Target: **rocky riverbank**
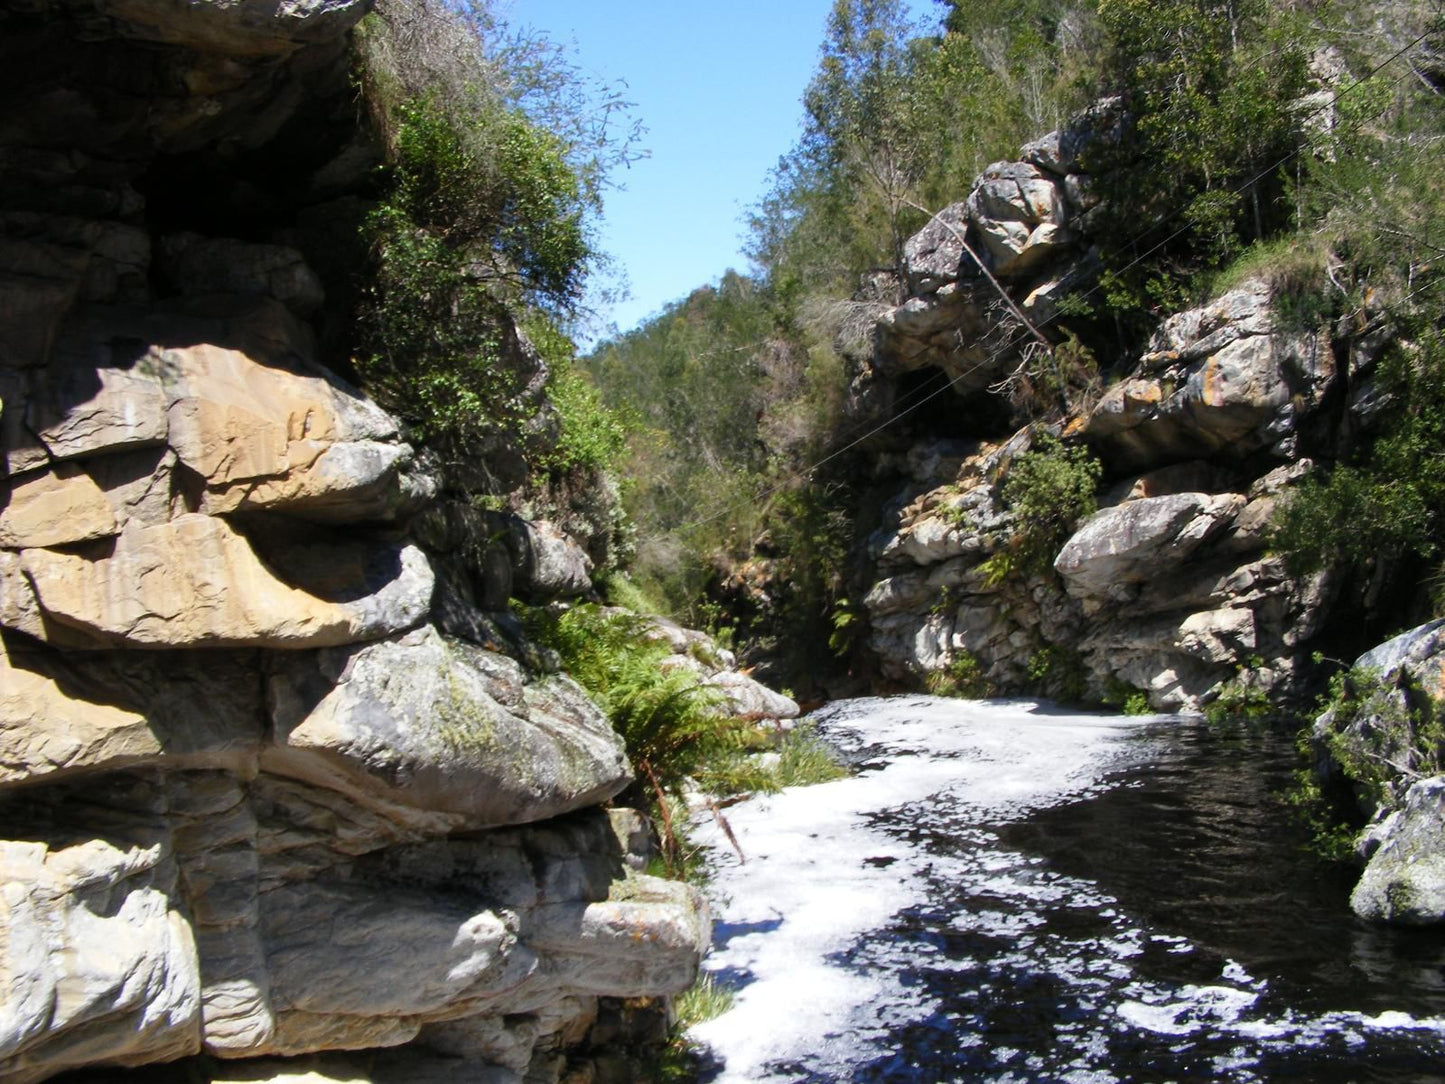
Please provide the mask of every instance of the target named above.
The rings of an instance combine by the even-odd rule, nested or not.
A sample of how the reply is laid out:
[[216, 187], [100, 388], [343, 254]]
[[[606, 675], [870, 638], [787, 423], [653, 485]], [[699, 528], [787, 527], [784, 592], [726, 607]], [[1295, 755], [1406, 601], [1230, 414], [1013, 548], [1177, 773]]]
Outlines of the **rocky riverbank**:
[[868, 544], [868, 643], [885, 678], [915, 682], [968, 660], [990, 687], [1114, 700], [1138, 690], [1154, 709], [1196, 711], [1212, 702], [1246, 671], [1250, 689], [1259, 696], [1288, 697], [1309, 686], [1311, 645], [1342, 607], [1337, 576], [1292, 576], [1268, 544], [1268, 529], [1279, 498], [1323, 460], [1332, 460], [1371, 422], [1378, 407], [1372, 369], [1390, 334], [1366, 313], [1354, 324], [1314, 324], [1285, 313], [1269, 276], [1246, 278], [1203, 305], [1167, 317], [1129, 368], [1108, 378], [1069, 357], [1072, 319], [1059, 312], [1056, 298], [1094, 285], [1100, 268], [1090, 235], [1098, 199], [1080, 161], [1082, 147], [1108, 136], [1112, 103], [1103, 103], [1071, 125], [1023, 148], [1020, 160], [989, 166], [966, 199], [939, 213], [905, 248], [905, 278], [912, 296], [879, 317], [871, 354], [854, 379], [854, 413], [881, 418], [914, 405], [913, 374], [936, 369], [950, 376], [949, 409], [993, 417], [985, 429], [1005, 428], [1045, 383], [1068, 404], [1048, 431], [1096, 457], [1102, 479], [1097, 513], [1060, 537], [1037, 568], [1008, 561], [1031, 524], [1004, 499], [1011, 467], [1038, 443], [1040, 427], [1031, 422], [996, 440], [935, 440], [892, 452], [877, 463], [904, 481]]

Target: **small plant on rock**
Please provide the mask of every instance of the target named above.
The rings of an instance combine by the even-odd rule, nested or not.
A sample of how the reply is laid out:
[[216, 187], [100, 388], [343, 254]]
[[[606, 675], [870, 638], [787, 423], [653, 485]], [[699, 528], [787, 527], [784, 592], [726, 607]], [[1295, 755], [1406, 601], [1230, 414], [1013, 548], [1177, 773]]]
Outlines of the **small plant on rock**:
[[1097, 510], [1096, 492], [1103, 471], [1099, 462], [1085, 447], [1067, 445], [1046, 430], [1037, 433], [1032, 448], [1015, 459], [1001, 485], [1001, 496], [1006, 507], [1013, 513], [1015, 526], [1007, 549], [989, 560], [997, 563], [1001, 571], [1000, 579], [1017, 574], [1047, 574], [1059, 550], [1082, 519]]
[[1117, 707], [1123, 714], [1132, 716], [1147, 715], [1153, 711], [1149, 703], [1147, 692], [1112, 674], [1106, 680], [1102, 703], [1107, 706]]
[[944, 668], [929, 673], [925, 679], [925, 686], [930, 694], [937, 696], [977, 699], [985, 698], [993, 694], [994, 690], [978, 659], [968, 651], [961, 651]]
[[1085, 699], [1088, 689], [1088, 676], [1083, 658], [1079, 651], [1065, 645], [1047, 644], [1033, 653], [1029, 660], [1027, 671], [1030, 681], [1041, 694], [1055, 697], [1063, 701], [1078, 702]]
[[1267, 718], [1273, 710], [1269, 696], [1260, 688], [1252, 683], [1243, 672], [1222, 685], [1216, 698], [1205, 707], [1205, 718], [1211, 725], [1220, 726], [1230, 722], [1247, 721], [1260, 721]]
[[723, 710], [720, 691], [704, 684], [691, 669], [661, 665], [671, 653], [666, 644], [647, 638], [644, 620], [630, 614], [609, 613], [591, 604], [577, 606], [554, 617], [532, 614], [531, 631], [540, 642], [560, 653], [567, 672], [594, 696], [624, 740], [638, 775], [660, 792], [681, 793], [685, 780], [697, 773], [712, 755], [737, 746], [747, 725], [734, 720]]
[[673, 1000], [672, 1006], [674, 1017], [667, 1044], [653, 1069], [652, 1078], [660, 1084], [680, 1084], [698, 1079], [698, 1053], [685, 1033], [694, 1026], [719, 1017], [731, 1008], [735, 999], [735, 993], [709, 972], [701, 972], [692, 987]]
[[1445, 771], [1445, 722], [1440, 705], [1414, 683], [1403, 670], [1388, 681], [1374, 671], [1353, 668], [1334, 674], [1321, 705], [1321, 734], [1325, 750], [1367, 805], [1375, 807], [1391, 804], [1394, 795], [1417, 779]]

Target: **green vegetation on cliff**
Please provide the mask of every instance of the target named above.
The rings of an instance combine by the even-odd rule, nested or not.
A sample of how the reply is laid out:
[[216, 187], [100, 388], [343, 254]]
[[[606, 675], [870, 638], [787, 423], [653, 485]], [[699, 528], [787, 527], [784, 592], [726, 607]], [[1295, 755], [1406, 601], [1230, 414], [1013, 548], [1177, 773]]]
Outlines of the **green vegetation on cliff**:
[[630, 155], [628, 133], [613, 130], [624, 105], [610, 91], [585, 86], [561, 53], [545, 42], [510, 36], [484, 3], [455, 6], [435, 0], [387, 0], [357, 28], [358, 81], [385, 153], [379, 198], [363, 224], [370, 256], [358, 314], [355, 367], [370, 394], [409, 425], [412, 436], [437, 454], [449, 487], [493, 500], [566, 482], [574, 491], [601, 486], [597, 473], [621, 450], [622, 430], [576, 367], [574, 345], [566, 333], [584, 304], [589, 281], [604, 259], [592, 239], [606, 172]]

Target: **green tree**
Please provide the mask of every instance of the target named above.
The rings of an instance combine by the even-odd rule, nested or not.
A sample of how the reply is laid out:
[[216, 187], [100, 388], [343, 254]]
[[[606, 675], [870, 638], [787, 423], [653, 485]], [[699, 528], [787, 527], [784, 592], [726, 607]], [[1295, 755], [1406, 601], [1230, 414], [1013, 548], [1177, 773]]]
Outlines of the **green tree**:
[[1095, 61], [1098, 46], [1094, 5], [1065, 0], [947, 0], [949, 9], [944, 22], [950, 40], [967, 45], [981, 67], [1003, 92], [996, 97], [1009, 103], [1012, 122], [1022, 129], [1018, 140], [1030, 139], [1062, 124], [1070, 111], [1083, 104], [1076, 84], [1084, 64]]
[[902, 0], [836, 0], [829, 17], [818, 71], [803, 97], [808, 124], [802, 145], [856, 201], [877, 204], [886, 232], [887, 267], [896, 271], [902, 264], [903, 246], [918, 215], [910, 206], [926, 160], [925, 137], [916, 108], [909, 42], [913, 29], [906, 18]]
[[[627, 157], [626, 144], [610, 143], [604, 130], [617, 105], [607, 94], [593, 104], [549, 45], [510, 36], [485, 3], [451, 5], [435, 0], [384, 0], [358, 29], [358, 78], [386, 152], [380, 198], [363, 225], [371, 256], [359, 305], [355, 366], [368, 390], [443, 458], [452, 484], [489, 472], [489, 456], [524, 454], [535, 470], [597, 469], [619, 440], [597, 401], [570, 374], [574, 349], [564, 330], [579, 314], [589, 277], [601, 260], [591, 236], [606, 170]], [[498, 471], [486, 488], [515, 489], [515, 470]], [[559, 392], [560, 412], [548, 402], [547, 390]], [[551, 364], [550, 388], [541, 386]]]
[[[1278, 199], [1280, 183], [1272, 167], [1298, 145], [1299, 129], [1291, 108], [1306, 86], [1309, 39], [1297, 17], [1262, 0], [1100, 0], [1098, 16], [1108, 46], [1097, 92], [1119, 94], [1124, 127], [1121, 139], [1096, 145], [1088, 163], [1107, 199], [1103, 227], [1114, 307], [1177, 305], [1185, 300], [1184, 281], [1195, 272], [1219, 266], [1237, 252], [1246, 238], [1261, 239], [1289, 224], [1289, 203]], [[1136, 266], [1132, 262], [1167, 240], [1160, 250]], [[1182, 237], [1171, 238], [1181, 221], [1190, 228]], [[1157, 229], [1140, 233], [1139, 224], [1157, 223]]]
[[639, 530], [635, 577], [669, 612], [706, 623], [702, 594], [717, 565], [744, 558], [762, 529], [757, 493], [767, 488], [775, 454], [784, 454], [792, 441], [785, 431], [807, 389], [806, 359], [778, 322], [772, 296], [756, 280], [728, 271], [715, 286], [701, 288], [635, 330], [598, 345], [583, 363], [611, 409], [628, 414], [632, 428], [624, 470], [629, 479], [624, 502]]
[[[1391, 6], [1402, 22], [1379, 29], [1370, 24], [1375, 12], [1343, 5], [1332, 13], [1353, 31], [1348, 38], [1364, 64], [1379, 65], [1423, 33], [1424, 41], [1397, 61], [1407, 77], [1384, 70], [1339, 98], [1337, 124], [1316, 138], [1317, 152], [1302, 160], [1297, 207], [1302, 229], [1324, 249], [1329, 272], [1318, 274], [1316, 307], [1324, 314], [1349, 317], [1336, 325], [1342, 331], [1394, 338], [1373, 370], [1349, 374], [1380, 406], [1366, 414], [1354, 445], [1324, 458], [1323, 469], [1287, 495], [1276, 514], [1274, 544], [1297, 574], [1327, 567], [1352, 570], [1397, 583], [1438, 559], [1445, 541], [1445, 522], [1439, 512], [1445, 500], [1445, 299], [1445, 186], [1439, 166], [1439, 148], [1445, 140], [1445, 68], [1437, 60], [1445, 50], [1445, 13], [1411, 5]], [[1434, 610], [1443, 608], [1437, 568]]]
[[1029, 450], [1011, 464], [1001, 486], [1002, 503], [1014, 514], [1015, 526], [1004, 561], [1006, 570], [1037, 573], [1049, 571], [1059, 551], [1081, 520], [1098, 510], [1096, 495], [1102, 472], [1101, 463], [1083, 446], [1066, 444], [1047, 430], [1038, 431]]

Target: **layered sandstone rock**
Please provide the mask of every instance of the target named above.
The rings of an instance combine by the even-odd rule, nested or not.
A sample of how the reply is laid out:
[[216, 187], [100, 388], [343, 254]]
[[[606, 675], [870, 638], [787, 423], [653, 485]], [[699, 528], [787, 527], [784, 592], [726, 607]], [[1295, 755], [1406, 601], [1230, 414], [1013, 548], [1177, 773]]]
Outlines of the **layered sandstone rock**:
[[[185, 1079], [339, 1078], [556, 1081], [607, 999], [670, 995], [690, 985], [708, 936], [706, 911], [692, 889], [643, 877], [638, 823], [598, 809], [632, 781], [624, 749], [597, 708], [497, 615], [483, 612], [454, 553], [475, 538], [441, 538], [416, 521], [438, 492], [434, 475], [389, 417], [326, 366], [338, 276], [315, 269], [336, 254], [308, 239], [355, 234], [348, 189], [363, 185], [374, 156], [359, 136], [347, 75], [347, 33], [368, 7], [356, 2], [67, 0], [53, 5], [0, 4], [0, 58], [12, 71], [0, 144], [0, 776], [0, 1079], [25, 1084], [88, 1065], [105, 1074], [205, 1054], [175, 1071]], [[561, 529], [515, 520], [502, 597], [482, 600], [504, 610], [512, 582], [540, 601], [589, 591], [589, 558]]]

